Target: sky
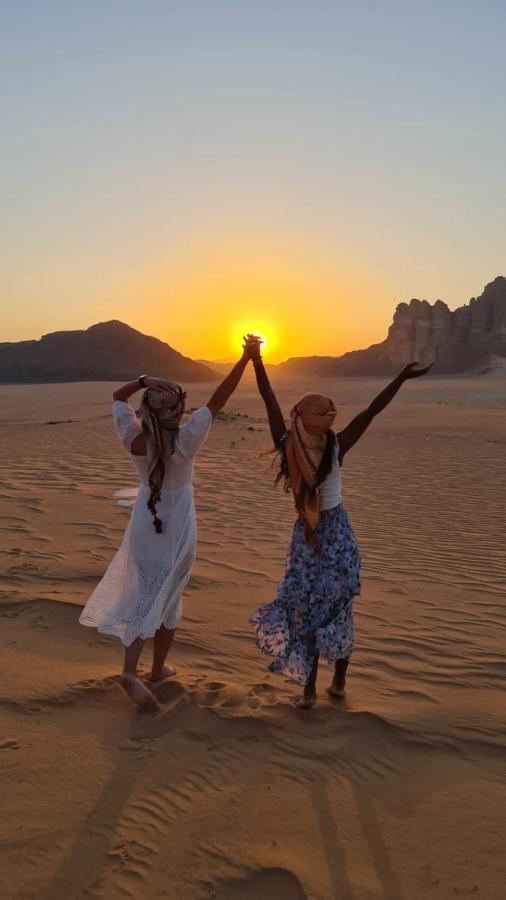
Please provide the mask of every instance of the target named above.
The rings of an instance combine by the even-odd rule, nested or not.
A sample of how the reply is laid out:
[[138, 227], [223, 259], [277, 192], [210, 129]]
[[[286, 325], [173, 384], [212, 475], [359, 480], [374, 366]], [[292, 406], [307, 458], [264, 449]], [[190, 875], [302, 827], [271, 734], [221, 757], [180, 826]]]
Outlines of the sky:
[[266, 337], [266, 353], [273, 362], [298, 354], [337, 354], [383, 340], [397, 302], [413, 297], [445, 300], [452, 309], [480, 293], [487, 282], [506, 271], [506, 53], [506, 4], [501, 0], [402, 0], [347, 0], [71, 0], [0, 0], [0, 291], [0, 341], [35, 338], [54, 330], [84, 328], [98, 321], [118, 319], [162, 339], [192, 358], [228, 359], [239, 353], [241, 330], [257, 329]]

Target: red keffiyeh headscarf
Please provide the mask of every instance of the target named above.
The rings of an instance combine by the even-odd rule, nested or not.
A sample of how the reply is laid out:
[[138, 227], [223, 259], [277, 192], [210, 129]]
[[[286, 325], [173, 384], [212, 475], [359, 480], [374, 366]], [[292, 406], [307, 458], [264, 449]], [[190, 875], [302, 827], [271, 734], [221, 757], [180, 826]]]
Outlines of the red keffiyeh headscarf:
[[156, 504], [160, 501], [162, 485], [165, 473], [165, 453], [167, 446], [173, 454], [175, 440], [184, 411], [186, 394], [178, 383], [169, 383], [166, 388], [148, 389], [143, 396], [140, 408], [140, 414], [146, 441], [148, 464], [150, 494], [148, 502], [148, 508], [152, 514], [156, 533], [162, 533], [162, 523], [156, 513]]
[[319, 545], [314, 533], [319, 521], [320, 501], [319, 490], [316, 485], [318, 472], [326, 447], [328, 431], [332, 426], [336, 413], [336, 409], [332, 400], [319, 394], [305, 394], [291, 410], [291, 428], [285, 440], [285, 449], [291, 486], [298, 515], [304, 521], [306, 538], [314, 543], [316, 550]]

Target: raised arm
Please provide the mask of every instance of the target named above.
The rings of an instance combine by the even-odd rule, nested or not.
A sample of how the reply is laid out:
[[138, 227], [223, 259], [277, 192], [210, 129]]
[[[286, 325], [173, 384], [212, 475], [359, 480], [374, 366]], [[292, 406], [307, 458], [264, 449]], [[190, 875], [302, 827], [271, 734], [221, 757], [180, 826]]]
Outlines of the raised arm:
[[246, 347], [249, 354], [253, 362], [258, 388], [266, 407], [271, 432], [275, 445], [278, 446], [281, 439], [286, 431], [285, 421], [275, 394], [270, 383], [261, 355], [261, 340], [248, 336]]
[[167, 387], [171, 384], [168, 380], [161, 377], [150, 376], [144, 375], [115, 389], [113, 393], [113, 401], [127, 402], [131, 396], [140, 390], [148, 388], [154, 389]]
[[113, 392], [113, 400], [116, 401], [127, 402], [132, 395], [137, 392], [141, 389], [141, 385], [138, 378], [133, 381], [127, 383], [123, 385], [117, 389]]
[[239, 383], [250, 358], [245, 348], [241, 357], [231, 371], [216, 389], [207, 404], [207, 406], [214, 417], [219, 413], [237, 387]]
[[383, 410], [392, 400], [406, 380], [422, 376], [428, 372], [431, 366], [420, 369], [415, 369], [416, 363], [411, 363], [406, 366], [396, 377], [371, 403], [367, 408], [361, 412], [338, 434], [340, 461], [361, 437], [375, 416]]

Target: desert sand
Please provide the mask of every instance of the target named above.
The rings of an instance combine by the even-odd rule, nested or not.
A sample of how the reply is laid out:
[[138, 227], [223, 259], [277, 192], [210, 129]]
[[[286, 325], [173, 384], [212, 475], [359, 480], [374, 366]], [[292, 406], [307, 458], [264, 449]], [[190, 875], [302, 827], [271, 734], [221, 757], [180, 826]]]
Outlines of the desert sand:
[[[247, 614], [272, 596], [283, 569], [293, 516], [291, 499], [275, 488], [268, 460], [257, 455], [270, 444], [264, 413], [252, 381], [243, 384], [216, 425], [197, 462], [195, 487], [199, 526], [198, 560], [185, 599], [185, 617], [172, 654], [177, 676], [156, 688], [162, 709], [156, 715], [136, 714], [118, 684], [122, 646], [77, 624], [80, 610], [118, 545], [130, 511], [118, 505], [113, 493], [135, 485], [134, 472], [113, 431], [110, 412], [111, 383], [0, 387], [2, 457], [0, 486], [2, 659], [0, 748], [2, 795], [0, 878], [3, 898], [57, 900], [86, 897], [245, 900], [434, 900], [505, 897], [502, 870], [505, 825], [504, 711], [499, 694], [504, 673], [506, 381], [484, 377], [409, 383], [347, 459], [344, 472], [345, 497], [363, 557], [363, 593], [356, 603], [357, 637], [345, 701], [332, 702], [324, 692], [331, 672], [321, 669], [318, 708], [303, 713], [290, 707], [294, 686], [266, 671], [266, 659], [255, 649]], [[284, 409], [307, 387], [328, 392], [340, 407], [339, 422], [344, 423], [382, 387], [381, 380], [279, 383]], [[212, 388], [188, 386], [191, 405], [204, 403]]]

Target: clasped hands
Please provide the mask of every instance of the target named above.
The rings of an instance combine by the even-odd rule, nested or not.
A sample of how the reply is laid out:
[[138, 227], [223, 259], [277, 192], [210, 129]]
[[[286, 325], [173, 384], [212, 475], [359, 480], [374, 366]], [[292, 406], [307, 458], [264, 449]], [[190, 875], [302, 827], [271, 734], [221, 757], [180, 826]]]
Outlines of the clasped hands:
[[243, 337], [243, 351], [246, 356], [253, 361], [261, 358], [261, 346], [263, 342], [263, 339], [254, 334], [249, 333]]

